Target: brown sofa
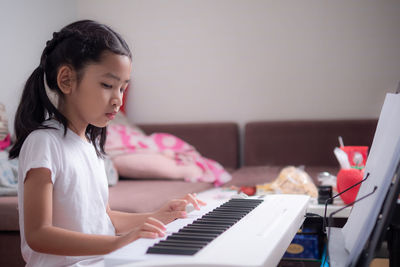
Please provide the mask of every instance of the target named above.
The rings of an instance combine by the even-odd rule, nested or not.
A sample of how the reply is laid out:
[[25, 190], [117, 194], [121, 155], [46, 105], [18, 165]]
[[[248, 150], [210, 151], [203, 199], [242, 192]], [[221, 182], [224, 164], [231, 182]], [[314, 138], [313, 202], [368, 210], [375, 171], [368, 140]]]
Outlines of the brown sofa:
[[[250, 122], [245, 125], [243, 143], [241, 147], [239, 140], [239, 126], [234, 122], [216, 123], [154, 124], [139, 125], [146, 133], [159, 132], [166, 132], [176, 135], [194, 146], [202, 155], [217, 160], [231, 172], [233, 179], [226, 185], [252, 185], [268, 182], [276, 178], [282, 168], [288, 165], [304, 165], [307, 171], [317, 184], [316, 176], [320, 171], [328, 171], [336, 174], [338, 165], [333, 155], [333, 148], [338, 145], [338, 136], [342, 136], [346, 145], [371, 145], [376, 126], [377, 120], [371, 120], [332, 120], [310, 121], [270, 121]], [[141, 212], [157, 209], [168, 199], [179, 197], [191, 192], [199, 192], [212, 188], [212, 184], [202, 183], [189, 183], [181, 181], [171, 181], [159, 179], [126, 179], [122, 177], [116, 186], [110, 187], [110, 204], [111, 208], [124, 211]], [[0, 197], [0, 266], [24, 266], [20, 252], [20, 245], [16, 197]]]

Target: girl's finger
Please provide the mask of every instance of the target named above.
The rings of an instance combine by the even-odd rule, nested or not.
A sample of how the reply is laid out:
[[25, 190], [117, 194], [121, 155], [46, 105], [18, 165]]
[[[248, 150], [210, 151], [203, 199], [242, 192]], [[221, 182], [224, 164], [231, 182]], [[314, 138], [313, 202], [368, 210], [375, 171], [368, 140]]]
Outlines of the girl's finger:
[[155, 226], [163, 230], [166, 230], [166, 226], [159, 220], [153, 217], [148, 217], [146, 221], [146, 222]]
[[158, 234], [154, 232], [144, 231], [140, 231], [138, 234], [139, 238], [146, 238], [153, 239], [159, 237], [159, 235]]
[[207, 204], [207, 203], [197, 198], [196, 197], [197, 202], [202, 206], [208, 205]]
[[187, 215], [186, 211], [175, 211], [171, 214], [175, 217], [173, 218], [186, 218], [187, 216]]
[[203, 201], [198, 198], [197, 197], [197, 193], [192, 193], [193, 197], [197, 200], [198, 204], [202, 206], [205, 206], [207, 203]]
[[172, 211], [184, 211], [186, 208], [187, 203], [188, 205], [188, 201], [184, 199], [178, 199], [174, 200], [171, 200], [169, 204], [169, 208], [170, 207]]
[[161, 229], [149, 223], [145, 223], [141, 228], [140, 230], [140, 234], [142, 232], [146, 232], [153, 233], [157, 236], [159, 237], [163, 237], [165, 234], [165, 232]]
[[198, 203], [196, 198], [191, 194], [190, 193], [186, 195], [186, 199], [187, 199], [189, 203], [194, 204], [192, 205], [196, 208], [195, 209], [199, 210], [200, 208], [199, 203]]

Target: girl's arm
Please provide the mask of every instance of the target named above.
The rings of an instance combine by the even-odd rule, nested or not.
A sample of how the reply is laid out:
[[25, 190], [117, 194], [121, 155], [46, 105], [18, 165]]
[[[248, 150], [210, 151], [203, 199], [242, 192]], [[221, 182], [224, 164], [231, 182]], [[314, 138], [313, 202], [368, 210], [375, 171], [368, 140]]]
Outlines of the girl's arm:
[[111, 210], [109, 206], [107, 206], [107, 212], [116, 230], [116, 234], [121, 234], [126, 233], [130, 231], [138, 225], [139, 225], [149, 218], [154, 218], [164, 224], [167, 224], [178, 218], [186, 218], [186, 207], [189, 202], [197, 209], [206, 204], [206, 203], [196, 198], [196, 194], [188, 194], [182, 199], [178, 199], [172, 200], [168, 202], [160, 209], [154, 212], [150, 213], [130, 213], [115, 211]]
[[152, 218], [144, 217], [137, 221], [136, 227], [131, 227], [130, 231], [121, 236], [93, 235], [72, 231], [57, 227], [52, 225], [52, 201], [53, 187], [50, 170], [46, 168], [36, 168], [30, 170], [27, 174], [24, 184], [24, 223], [25, 237], [28, 244], [32, 249], [38, 252], [52, 254], [71, 256], [92, 255], [106, 254], [123, 246], [141, 237], [150, 238], [155, 238], [164, 235], [164, 225], [160, 222]]

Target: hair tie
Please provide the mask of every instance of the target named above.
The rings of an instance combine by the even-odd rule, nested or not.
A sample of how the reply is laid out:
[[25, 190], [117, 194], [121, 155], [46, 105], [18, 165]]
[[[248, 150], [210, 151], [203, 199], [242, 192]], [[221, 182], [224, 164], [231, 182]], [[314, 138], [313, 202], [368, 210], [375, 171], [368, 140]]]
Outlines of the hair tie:
[[59, 99], [59, 95], [54, 91], [50, 89], [47, 83], [46, 74], [44, 74], [44, 86], [46, 94], [52, 105], [57, 109], [58, 107]]

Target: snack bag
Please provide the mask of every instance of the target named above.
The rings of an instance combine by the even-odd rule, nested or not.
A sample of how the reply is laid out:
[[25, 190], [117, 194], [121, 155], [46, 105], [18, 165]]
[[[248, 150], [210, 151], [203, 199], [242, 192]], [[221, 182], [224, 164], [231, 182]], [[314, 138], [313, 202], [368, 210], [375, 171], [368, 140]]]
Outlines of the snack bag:
[[293, 166], [289, 166], [282, 169], [279, 175], [273, 182], [255, 186], [257, 189], [257, 194], [261, 195], [270, 193], [287, 194], [306, 194], [314, 198], [318, 198], [318, 191], [310, 176], [302, 169]]

